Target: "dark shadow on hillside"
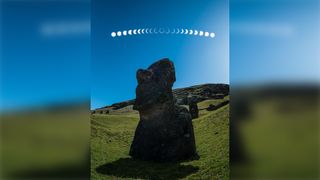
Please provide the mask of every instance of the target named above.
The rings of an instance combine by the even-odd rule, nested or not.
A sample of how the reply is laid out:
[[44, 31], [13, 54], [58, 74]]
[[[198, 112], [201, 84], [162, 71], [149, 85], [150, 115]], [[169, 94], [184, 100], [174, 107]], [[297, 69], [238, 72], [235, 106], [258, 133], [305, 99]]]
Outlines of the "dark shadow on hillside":
[[121, 158], [116, 161], [99, 166], [96, 170], [98, 173], [102, 174], [115, 176], [121, 178], [125, 178], [160, 179], [180, 179], [185, 177], [198, 171], [200, 169], [191, 165], [182, 165], [179, 163], [155, 163], [138, 160], [133, 159], [129, 158]]

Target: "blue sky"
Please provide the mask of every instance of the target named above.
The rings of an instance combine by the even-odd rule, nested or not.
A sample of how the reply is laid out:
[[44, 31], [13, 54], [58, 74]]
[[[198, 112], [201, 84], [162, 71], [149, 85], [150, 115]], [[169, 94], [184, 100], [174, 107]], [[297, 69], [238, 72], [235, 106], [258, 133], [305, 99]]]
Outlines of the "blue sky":
[[320, 2], [316, 0], [233, 0], [230, 3], [230, 81], [231, 85], [240, 84], [248, 84], [252, 85], [256, 84], [277, 83], [289, 83], [320, 82], [320, 76]]
[[[88, 100], [91, 92], [92, 108], [128, 99], [134, 98], [134, 90], [136, 85], [135, 72], [137, 68], [147, 68], [152, 62], [163, 57], [169, 57], [175, 62], [177, 71], [177, 81], [174, 87], [183, 87], [191, 85], [212, 82], [229, 82], [229, 21], [230, 23], [230, 85], [241, 84], [263, 84], [273, 82], [295, 82], [320, 81], [320, 34], [320, 5], [318, 0], [230, 0], [230, 11], [228, 1], [216, 0], [197, 1], [193, 0], [161, 1], [140, 1], [93, 0], [90, 8], [90, 1], [86, 0], [75, 1], [71, 0], [2, 0], [1, 5], [1, 74], [0, 110], [17, 109], [58, 103]], [[160, 27], [200, 29], [216, 32], [215, 39], [179, 35], [120, 38], [110, 38], [111, 31], [152, 26], [150, 27]], [[90, 47], [90, 16], [91, 12], [93, 27]]]
[[[79, 2], [73, 1], [35, 1], [31, 0], [21, 1], [16, 1], [6, 0], [1, 2], [2, 7], [1, 12], [2, 19], [1, 28], [1, 95], [0, 110], [15, 110], [49, 105], [55, 103], [60, 103], [83, 101], [89, 99], [90, 55], [90, 5], [88, 1], [83, 1]], [[77, 29], [79, 31], [68, 31], [68, 24]]]
[[[92, 28], [91, 32], [92, 58], [91, 63], [92, 77], [91, 86], [91, 108], [95, 108], [130, 99], [135, 98], [135, 88], [137, 84], [135, 75], [138, 68], [146, 68], [157, 60], [166, 57], [170, 58], [175, 64], [177, 80], [173, 87], [185, 87], [205, 83], [229, 83], [229, 6], [228, 1], [220, 0], [205, 0], [200, 2], [195, 0], [182, 1], [161, 0], [163, 1], [150, 1], [146, 0], [128, 1], [111, 0], [107, 1], [99, 0], [92, 1]], [[115, 38], [110, 37], [110, 33], [114, 31], [125, 30], [137, 28], [151, 28], [149, 27], [157, 28], [161, 27], [168, 28], [182, 28], [203, 30], [216, 33], [216, 38], [207, 38], [196, 36], [174, 35], [130, 36]]]

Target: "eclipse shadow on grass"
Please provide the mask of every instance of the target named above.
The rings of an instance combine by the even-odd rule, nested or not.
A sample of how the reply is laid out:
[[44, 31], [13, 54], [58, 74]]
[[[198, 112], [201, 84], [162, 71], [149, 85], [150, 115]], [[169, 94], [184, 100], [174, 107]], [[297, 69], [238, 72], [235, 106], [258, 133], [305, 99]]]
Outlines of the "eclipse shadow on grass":
[[96, 171], [101, 174], [109, 175], [118, 177], [123, 178], [134, 178], [155, 179], [178, 179], [183, 178], [198, 171], [200, 169], [191, 165], [182, 165], [179, 163], [156, 163], [137, 160], [130, 158], [121, 158], [113, 162], [105, 164], [96, 168]]

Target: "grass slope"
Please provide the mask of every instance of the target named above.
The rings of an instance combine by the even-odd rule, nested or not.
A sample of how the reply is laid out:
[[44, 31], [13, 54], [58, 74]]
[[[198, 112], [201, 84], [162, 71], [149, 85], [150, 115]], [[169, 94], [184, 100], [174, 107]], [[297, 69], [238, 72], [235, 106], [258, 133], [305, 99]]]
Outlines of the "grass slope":
[[72, 178], [84, 178], [88, 176], [89, 158], [89, 146], [88, 146], [90, 131], [90, 124], [88, 112], [86, 107], [79, 106], [74, 109], [69, 109], [64, 107], [64, 110], [39, 110], [35, 112], [18, 112], [1, 116], [0, 121], [0, 142], [1, 166], [0, 179], [31, 179]]
[[[136, 160], [131, 159], [128, 155], [135, 129], [139, 120], [137, 112], [128, 112], [121, 114], [112, 115], [100, 114], [93, 114], [91, 120], [91, 178], [94, 179], [229, 179], [229, 104], [215, 111], [200, 110], [200, 118], [193, 120], [197, 149], [200, 159], [186, 162], [174, 163], [155, 163]], [[199, 107], [204, 107], [211, 103], [214, 104], [219, 103], [215, 100], [209, 100], [199, 103]]]

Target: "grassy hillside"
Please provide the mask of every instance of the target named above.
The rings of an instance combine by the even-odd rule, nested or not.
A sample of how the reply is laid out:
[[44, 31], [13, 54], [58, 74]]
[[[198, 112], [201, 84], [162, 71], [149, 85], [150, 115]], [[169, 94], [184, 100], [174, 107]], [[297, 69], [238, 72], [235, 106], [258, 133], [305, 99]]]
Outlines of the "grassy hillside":
[[91, 178], [96, 179], [185, 179], [229, 179], [229, 104], [215, 111], [206, 111], [204, 108], [211, 104], [216, 104], [224, 100], [207, 100], [198, 104], [200, 109], [200, 117], [193, 120], [197, 149], [200, 159], [177, 163], [154, 163], [136, 160], [131, 159], [128, 154], [133, 137], [135, 129], [139, 120], [139, 117], [136, 111], [124, 111], [113, 114], [93, 114], [91, 120]]
[[60, 109], [40, 109], [35, 111], [17, 112], [1, 116], [0, 121], [0, 142], [1, 166], [0, 179], [50, 179], [63, 178], [67, 179], [71, 178], [87, 178], [89, 171], [89, 148], [88, 144], [89, 140], [90, 130], [89, 113], [88, 115], [87, 105], [75, 105], [74, 109], [63, 105]]

